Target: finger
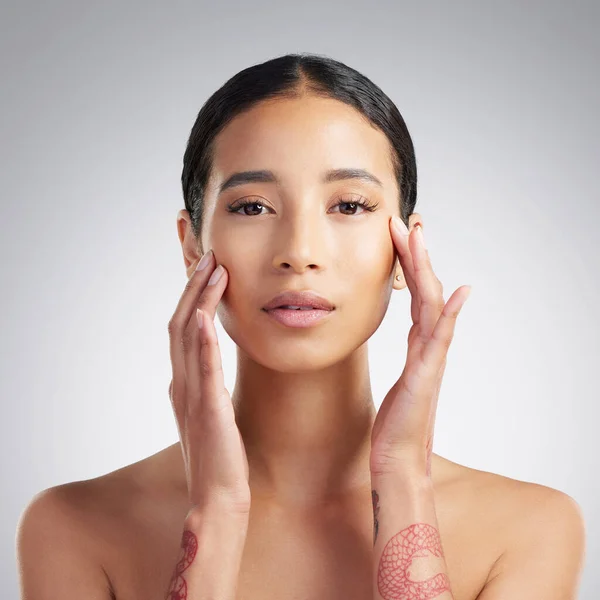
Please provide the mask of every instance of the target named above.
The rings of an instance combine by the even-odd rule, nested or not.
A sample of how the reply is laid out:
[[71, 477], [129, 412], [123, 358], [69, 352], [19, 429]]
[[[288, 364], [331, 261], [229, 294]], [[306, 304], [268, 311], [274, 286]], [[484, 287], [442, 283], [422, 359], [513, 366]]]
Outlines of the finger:
[[444, 308], [432, 335], [424, 346], [424, 350], [421, 361], [415, 362], [416, 368], [409, 375], [401, 377], [404, 387], [410, 398], [415, 398], [408, 412], [402, 416], [403, 421], [409, 431], [419, 432], [418, 435], [423, 435], [429, 444], [433, 444], [433, 434], [439, 393], [448, 350], [453, 334], [457, 317], [470, 291], [470, 286], [464, 286], [455, 291]]
[[402, 268], [407, 284], [412, 294], [416, 293], [416, 282], [414, 278], [414, 267], [411, 259], [409, 244], [410, 232], [407, 234], [395, 227], [393, 219], [390, 218], [391, 230], [392, 239], [396, 248], [400, 264]]
[[436, 418], [440, 391], [443, 379], [444, 369], [445, 371], [446, 360], [444, 359], [441, 367], [438, 373], [437, 378], [437, 382], [435, 388], [434, 397], [433, 395], [434, 400], [431, 407], [427, 431], [429, 432], [430, 440], [430, 445], [429, 452], [432, 452], [433, 439], [435, 428], [435, 420]]
[[454, 335], [457, 318], [469, 295], [471, 290], [471, 286], [461, 286], [452, 295], [443, 308], [437, 323], [428, 341], [423, 350], [422, 359], [425, 371], [424, 376], [431, 381], [437, 379], [441, 369], [444, 365], [450, 345]]
[[206, 311], [198, 309], [201, 313], [202, 328], [197, 327], [199, 335], [195, 337], [193, 351], [186, 353], [187, 382], [189, 391], [188, 410], [188, 416], [193, 418], [199, 416], [203, 418], [214, 416], [218, 418], [222, 415], [224, 410], [233, 410], [233, 406], [225, 394], [225, 386], [222, 365], [221, 354], [213, 318]]
[[414, 273], [421, 301], [419, 320], [419, 334], [423, 343], [428, 340], [439, 318], [445, 303], [441, 283], [433, 271], [429, 255], [424, 244], [422, 227], [416, 226], [416, 231], [410, 242], [414, 268]]
[[[199, 327], [197, 315], [191, 319], [187, 330], [184, 335], [184, 350], [188, 401], [195, 405], [188, 407], [188, 415], [191, 409], [197, 410], [201, 408], [198, 403], [206, 401], [212, 402], [216, 388], [212, 389], [211, 385], [215, 384], [214, 377], [222, 376], [222, 369], [220, 353], [214, 323], [214, 316], [219, 302], [227, 286], [228, 276], [225, 268], [221, 266], [214, 270], [208, 283], [199, 298], [196, 307], [202, 314], [202, 328]], [[219, 397], [225, 387], [221, 377], [221, 387], [217, 389]], [[220, 277], [215, 281], [212, 275], [216, 277], [220, 272]]]
[[400, 264], [411, 295], [411, 316], [413, 323], [418, 324], [420, 316], [420, 301], [419, 292], [415, 276], [414, 262], [410, 250], [410, 238], [414, 236], [414, 229], [407, 235], [397, 229], [393, 224], [393, 220], [390, 219], [391, 224], [392, 238], [397, 251]]
[[206, 263], [198, 262], [205, 265], [204, 270], [196, 270], [188, 280], [174, 313], [169, 322], [168, 327], [170, 342], [170, 357], [173, 373], [173, 378], [171, 399], [174, 410], [178, 413], [179, 407], [175, 405], [177, 401], [185, 399], [185, 366], [183, 338], [191, 317], [194, 313], [199, 298], [207, 283], [213, 269], [215, 261], [213, 252], [210, 251], [202, 257]]

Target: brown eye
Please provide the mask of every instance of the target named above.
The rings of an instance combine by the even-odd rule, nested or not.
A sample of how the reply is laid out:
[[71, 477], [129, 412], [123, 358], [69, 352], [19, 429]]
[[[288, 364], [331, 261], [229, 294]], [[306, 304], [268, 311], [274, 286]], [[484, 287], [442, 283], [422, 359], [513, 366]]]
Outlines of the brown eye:
[[[372, 212], [377, 208], [378, 204], [377, 202], [372, 203], [365, 198], [361, 198], [354, 200], [341, 200], [333, 207], [344, 207], [341, 213], [347, 216], [353, 216], [365, 211]], [[244, 216], [259, 216], [262, 214], [261, 210], [267, 207], [260, 202], [249, 199], [244, 199], [226, 207], [228, 211], [235, 214], [241, 214]], [[251, 207], [248, 212], [247, 207]], [[243, 209], [243, 213], [238, 212]]]
[[[337, 206], [341, 206], [339, 207], [345, 206], [344, 211], [342, 211], [341, 207], [339, 211], [343, 213], [341, 214], [356, 214], [356, 212], [359, 208], [361, 206], [359, 203], [355, 202], [342, 202], [337, 205]], [[345, 212], [345, 211], [345, 210], [349, 209], [351, 213]]]
[[[338, 202], [335, 206], [344, 207], [348, 207], [343, 210], [340, 209], [341, 214], [352, 216], [359, 214], [365, 211], [369, 212], [373, 212], [379, 204], [377, 203], [371, 203], [365, 198], [354, 200], [342, 200]], [[346, 212], [347, 209], [350, 212]]]
[[[243, 200], [233, 205], [227, 207], [228, 212], [242, 214], [246, 216], [257, 216], [261, 214], [260, 210], [265, 207], [260, 202], [256, 201], [247, 200]], [[258, 210], [260, 212], [247, 212], [246, 209], [248, 207], [259, 207]], [[244, 213], [239, 213], [240, 209], [244, 209]]]

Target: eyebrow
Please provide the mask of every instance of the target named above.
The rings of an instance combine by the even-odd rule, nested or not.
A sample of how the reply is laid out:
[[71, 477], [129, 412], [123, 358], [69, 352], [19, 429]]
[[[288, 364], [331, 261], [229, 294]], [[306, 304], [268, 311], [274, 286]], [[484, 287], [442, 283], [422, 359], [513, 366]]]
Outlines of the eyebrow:
[[[268, 170], [257, 170], [253, 171], [246, 171], [234, 173], [225, 180], [218, 188], [218, 195], [229, 189], [249, 183], [280, 183], [280, 181], [272, 171]], [[329, 170], [325, 172], [321, 181], [325, 184], [336, 181], [352, 179], [358, 179], [365, 182], [377, 185], [379, 187], [384, 188], [381, 180], [365, 169], [353, 168], [341, 168]]]

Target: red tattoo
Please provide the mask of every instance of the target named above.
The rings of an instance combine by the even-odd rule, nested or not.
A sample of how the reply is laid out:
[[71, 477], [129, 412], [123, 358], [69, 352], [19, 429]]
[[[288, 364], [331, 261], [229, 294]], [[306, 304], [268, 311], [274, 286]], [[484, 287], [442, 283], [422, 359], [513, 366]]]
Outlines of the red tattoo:
[[408, 527], [392, 537], [383, 550], [379, 565], [378, 578], [378, 590], [384, 600], [428, 600], [437, 596], [446, 591], [450, 591], [450, 582], [446, 574], [440, 573], [424, 581], [415, 581], [409, 578], [409, 568], [414, 558], [422, 558], [432, 555], [438, 557], [444, 557], [439, 532], [431, 525], [424, 523], [417, 523]]
[[376, 490], [372, 490], [372, 500], [374, 519], [374, 546], [377, 539], [378, 532], [379, 526], [378, 518], [379, 508], [379, 496]]
[[187, 600], [187, 584], [182, 574], [192, 563], [197, 551], [198, 544], [196, 536], [193, 532], [187, 530], [183, 532], [180, 557], [175, 569], [167, 596], [167, 600]]

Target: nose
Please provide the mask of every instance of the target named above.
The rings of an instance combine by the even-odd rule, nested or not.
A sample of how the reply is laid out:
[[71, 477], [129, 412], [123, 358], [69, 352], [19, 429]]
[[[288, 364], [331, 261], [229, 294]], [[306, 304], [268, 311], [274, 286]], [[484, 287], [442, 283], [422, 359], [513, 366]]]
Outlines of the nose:
[[317, 218], [307, 216], [291, 220], [287, 223], [281, 222], [277, 242], [276, 250], [273, 256], [273, 266], [275, 270], [286, 272], [293, 272], [301, 274], [307, 270], [320, 271], [323, 267], [324, 240]]

